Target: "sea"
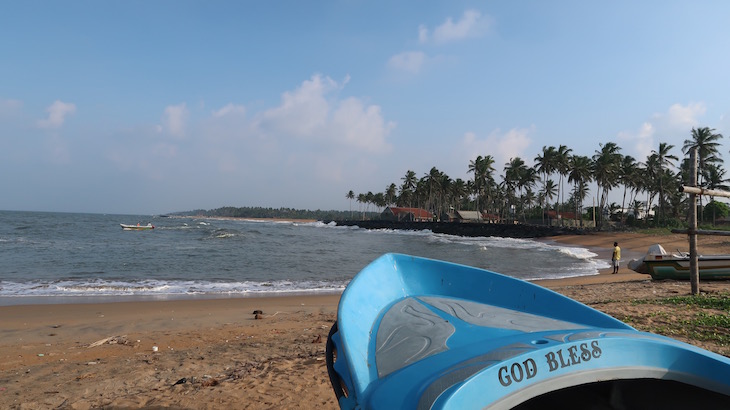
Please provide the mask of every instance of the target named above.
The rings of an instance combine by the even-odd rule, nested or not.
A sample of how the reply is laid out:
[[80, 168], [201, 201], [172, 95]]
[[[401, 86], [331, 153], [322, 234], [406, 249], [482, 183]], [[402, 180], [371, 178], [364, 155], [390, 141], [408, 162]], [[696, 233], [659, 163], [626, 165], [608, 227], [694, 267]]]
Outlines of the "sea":
[[[198, 298], [247, 297], [301, 294], [339, 294], [361, 269], [384, 253], [402, 253], [470, 265], [526, 280], [594, 275], [611, 265], [588, 249], [539, 240], [490, 237], [465, 237], [437, 234], [430, 231], [374, 230], [339, 226], [335, 223], [100, 214], [0, 211], [0, 305]], [[150, 221], [156, 229], [145, 231], [124, 231], [119, 224], [147, 224]]]

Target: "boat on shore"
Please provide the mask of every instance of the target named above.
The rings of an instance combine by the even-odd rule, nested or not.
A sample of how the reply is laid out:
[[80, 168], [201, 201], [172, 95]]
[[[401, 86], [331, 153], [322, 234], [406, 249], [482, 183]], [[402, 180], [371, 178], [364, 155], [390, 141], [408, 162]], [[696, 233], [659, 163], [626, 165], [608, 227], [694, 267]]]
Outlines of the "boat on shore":
[[667, 337], [638, 331], [618, 320], [555, 292], [521, 280], [473, 267], [399, 254], [386, 254], [374, 261], [353, 278], [341, 296], [336, 320], [327, 339], [326, 364], [334, 392], [342, 409], [542, 409], [546, 408], [579, 409], [594, 408], [607, 409], [730, 408], [730, 359]]
[[125, 230], [150, 230], [155, 228], [155, 226], [150, 223], [146, 225], [139, 225], [141, 224], [134, 225], [120, 224], [122, 229]]
[[[690, 258], [688, 253], [679, 251], [672, 253], [668, 253], [660, 244], [653, 244], [649, 249], [646, 255], [641, 260], [633, 260], [629, 262], [628, 267], [636, 272], [648, 274], [655, 280], [669, 279], [682, 280], [690, 280]], [[730, 255], [698, 255], [698, 266], [699, 276], [701, 280], [721, 279], [730, 279]]]

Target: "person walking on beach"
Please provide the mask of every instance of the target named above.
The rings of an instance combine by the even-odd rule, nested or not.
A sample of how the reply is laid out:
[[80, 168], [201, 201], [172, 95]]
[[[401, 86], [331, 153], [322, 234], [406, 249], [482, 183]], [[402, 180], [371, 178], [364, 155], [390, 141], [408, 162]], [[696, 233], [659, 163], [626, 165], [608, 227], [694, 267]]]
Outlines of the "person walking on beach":
[[614, 274], [618, 273], [619, 267], [619, 263], [621, 255], [621, 250], [617, 242], [614, 242], [614, 247], [612, 257], [613, 272], [612, 273]]

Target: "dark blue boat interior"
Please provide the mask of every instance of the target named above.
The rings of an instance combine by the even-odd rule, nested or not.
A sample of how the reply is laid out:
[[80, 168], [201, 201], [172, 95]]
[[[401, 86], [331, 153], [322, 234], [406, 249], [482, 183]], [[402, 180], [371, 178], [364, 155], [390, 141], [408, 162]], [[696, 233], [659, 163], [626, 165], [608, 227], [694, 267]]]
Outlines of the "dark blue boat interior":
[[581, 385], [550, 392], [529, 400], [513, 408], [513, 410], [547, 410], [551, 409], [572, 410], [685, 410], [691, 409], [706, 410], [730, 409], [730, 397], [692, 385], [670, 380], [648, 379], [624, 379]]

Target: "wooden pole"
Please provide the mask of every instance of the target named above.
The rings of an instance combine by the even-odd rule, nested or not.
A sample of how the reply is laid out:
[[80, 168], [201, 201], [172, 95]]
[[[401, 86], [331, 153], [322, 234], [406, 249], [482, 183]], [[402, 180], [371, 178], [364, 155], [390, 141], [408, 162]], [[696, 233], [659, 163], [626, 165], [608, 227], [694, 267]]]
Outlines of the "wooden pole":
[[730, 192], [724, 191], [706, 189], [701, 187], [686, 186], [682, 186], [680, 190], [681, 192], [693, 194], [704, 195], [723, 197], [730, 197]]
[[[690, 212], [688, 233], [689, 235], [690, 261], [690, 271], [691, 295], [699, 295], [699, 276], [697, 250], [697, 216], [696, 193], [690, 193], [689, 198]], [[690, 160], [690, 187], [697, 187], [697, 148], [691, 149]]]

